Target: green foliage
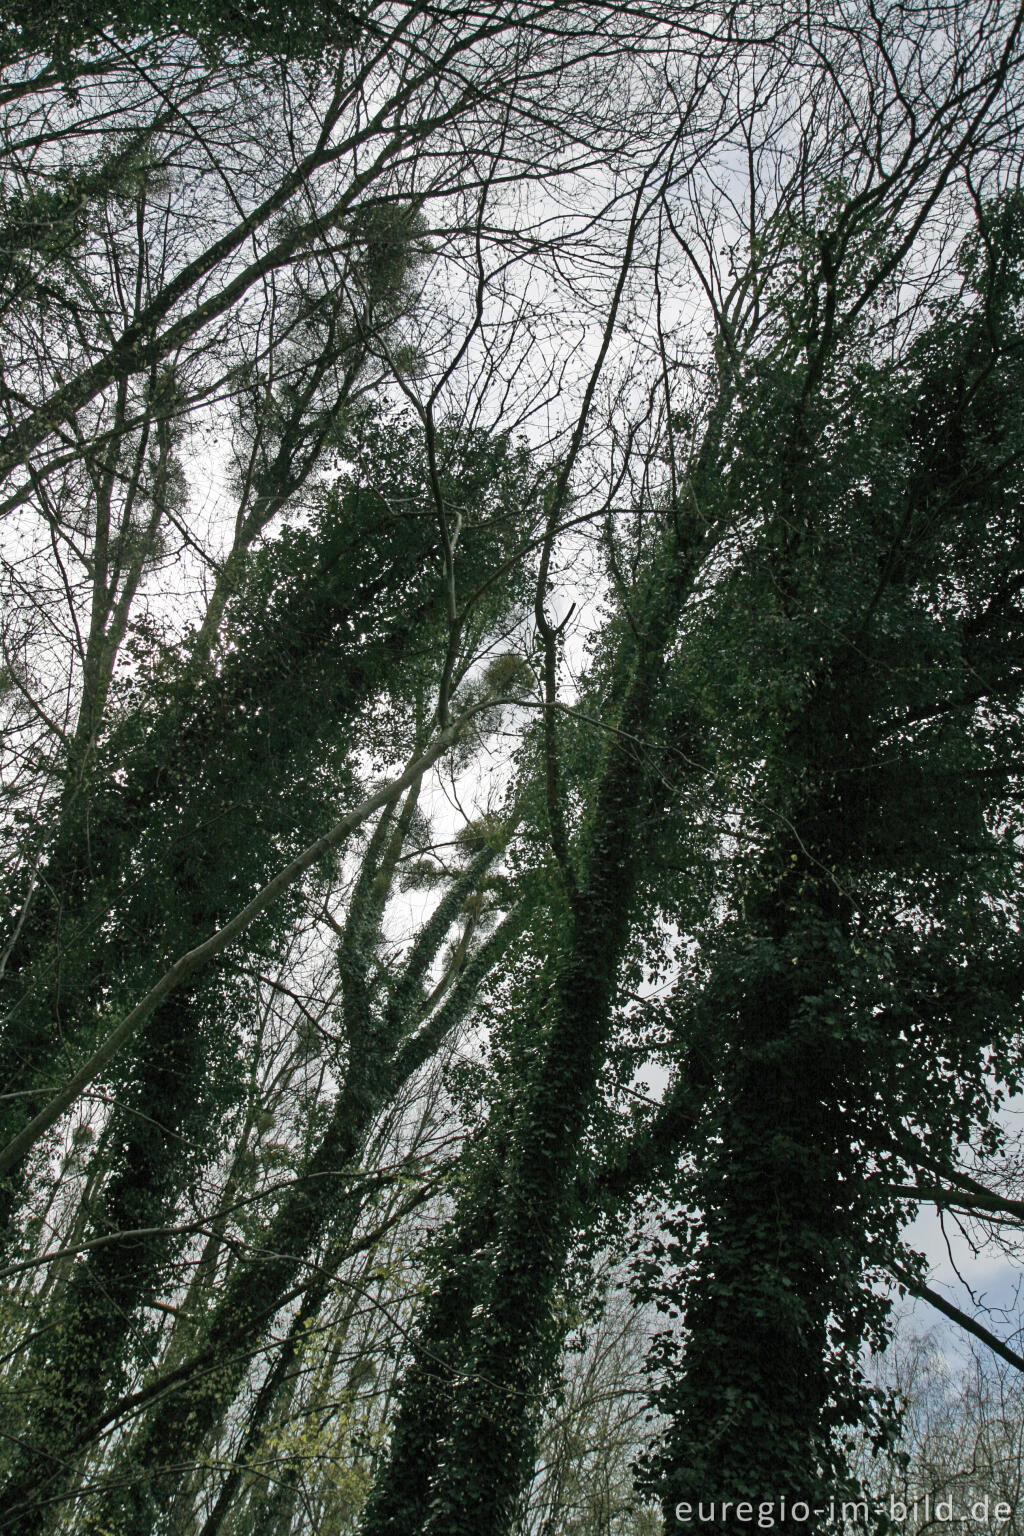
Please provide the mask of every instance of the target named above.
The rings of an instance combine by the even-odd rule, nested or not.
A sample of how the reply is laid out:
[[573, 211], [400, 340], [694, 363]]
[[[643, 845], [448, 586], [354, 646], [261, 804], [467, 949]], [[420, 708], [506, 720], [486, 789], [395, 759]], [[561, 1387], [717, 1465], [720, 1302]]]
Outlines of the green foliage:
[[[0, 27], [11, 144], [29, 144], [0, 191], [0, 310], [17, 342], [5, 380], [19, 634], [2, 625], [4, 706], [32, 723], [11, 749], [14, 850], [1, 910], [0, 1141], [52, 1124], [0, 1193], [16, 1307], [4, 1302], [0, 1527], [21, 1536], [293, 1536], [647, 1533], [678, 1501], [855, 1497], [863, 1447], [893, 1454], [898, 1406], [863, 1370], [889, 1333], [888, 1277], [919, 1272], [902, 1238], [922, 1166], [940, 1180], [963, 1144], [998, 1152], [1001, 1103], [1021, 1088], [1024, 615], [1024, 198], [976, 201], [977, 228], [935, 273], [931, 304], [905, 311], [919, 217], [934, 229], [960, 117], [927, 88], [931, 127], [893, 123], [888, 85], [876, 121], [852, 149], [802, 137], [794, 82], [824, 20], [800, 15], [757, 43], [766, 73], [748, 91], [731, 11], [716, 44], [695, 13], [599, 9], [219, 5], [207, 0], [28, 8], [19, 0]], [[574, 180], [618, 135], [612, 20], [635, 31], [638, 87], [665, 20], [673, 71], [697, 26], [692, 122], [663, 80], [634, 94], [664, 152], [640, 187], [601, 361], [552, 466], [511, 433], [473, 426], [513, 403], [534, 423], [553, 405], [537, 293], [596, 304], [610, 249], [548, 250], [512, 218], [524, 156], [543, 156], [542, 230], [590, 227]], [[425, 747], [441, 758], [285, 891], [150, 1014], [55, 1127], [60, 1086], [160, 979]], [[224, 404], [238, 520], [200, 626], [161, 613], [203, 549], [185, 473], [190, 429]], [[637, 1246], [628, 1353], [569, 1416], [573, 1376], [610, 1311], [601, 1266]], [[675, 259], [695, 226], [713, 269], [721, 238], [737, 276], [697, 274], [718, 328], [700, 361], [670, 333]], [[647, 1436], [611, 1433], [603, 1408], [647, 1345]], [[824, 38], [818, 100], [850, 118], [844, 76], [872, 31], [845, 14], [836, 74]], [[632, 117], [595, 229], [605, 239], [647, 149]], [[726, 227], [741, 168], [730, 122], [749, 113], [750, 230]], [[69, 611], [63, 716], [32, 677], [60, 647], [57, 601]], [[974, 189], [1002, 119], [986, 105], [962, 142]], [[581, 666], [573, 629], [544, 617], [577, 580], [591, 634]], [[964, 113], [981, 101], [970, 57], [949, 65]], [[165, 126], [119, 138], [122, 69], [128, 113]], [[282, 102], [273, 145], [260, 137], [269, 81]], [[563, 97], [563, 66], [581, 49], [581, 98]], [[113, 298], [79, 302], [99, 271], [115, 278]], [[780, 142], [757, 146], [763, 89]], [[848, 99], [874, 114], [875, 77]], [[586, 111], [587, 149], [562, 134]]]
[[[215, 664], [197, 664], [187, 650], [138, 650], [134, 675], [118, 688], [89, 776], [57, 804], [43, 890], [24, 932], [12, 978], [21, 995], [4, 1042], [23, 1089], [10, 1110], [12, 1127], [47, 1090], [54, 1060], [48, 1020], [74, 996], [79, 1048], [108, 1026], [177, 953], [202, 940], [296, 852], [323, 832], [357, 790], [356, 754], [388, 763], [415, 743], [423, 695], [436, 679], [447, 635], [436, 518], [431, 516], [422, 443], [408, 421], [363, 421], [347, 448], [350, 470], [319, 498], [308, 521], [288, 525], [251, 558], [228, 605]], [[59, 1308], [59, 1345], [51, 1328], [25, 1353], [19, 1379], [32, 1407], [32, 1435], [9, 1467], [8, 1511], [52, 1475], [54, 1445], [70, 1448], [145, 1359], [157, 1325], [130, 1323], [164, 1285], [182, 1245], [166, 1227], [237, 1119], [252, 1028], [251, 968], [278, 955], [304, 899], [298, 888], [249, 930], [233, 955], [155, 1013], [133, 1051], [120, 1057], [109, 1076], [117, 1107], [105, 1126], [97, 1159], [103, 1176], [86, 1213], [93, 1232], [146, 1230], [146, 1237], [100, 1249], [76, 1266]], [[284, 1257], [227, 1292], [213, 1337], [229, 1354], [220, 1389], [230, 1398], [256, 1345], [303, 1253], [339, 1218], [347, 1187], [329, 1176], [356, 1156], [391, 1088], [387, 1058], [423, 1003], [423, 978], [467, 899], [504, 844], [492, 835], [445, 899], [382, 1005], [381, 1022], [348, 1023], [348, 1086], [314, 1124], [307, 1173], [316, 1183], [284, 1204], [268, 1237], [256, 1214], [250, 1235]], [[506, 442], [444, 428], [438, 438], [447, 487], [462, 509], [461, 569], [470, 587], [482, 583], [530, 524], [534, 477], [528, 455]], [[210, 1428], [224, 1405], [207, 1375], [198, 1399], [174, 1403], [176, 1441]], [[500, 621], [521, 590], [512, 580], [473, 617], [478, 626]], [[71, 931], [60, 915], [73, 905], [78, 917]], [[337, 874], [331, 859], [319, 879]]]
[[61, 164], [28, 188], [6, 187], [0, 190], [0, 254], [4, 260], [0, 281], [0, 314], [16, 307], [34, 306], [37, 314], [48, 319], [65, 307], [68, 295], [66, 287], [100, 208], [133, 203], [144, 192], [158, 189], [163, 172], [147, 133], [126, 134], [122, 141], [79, 164]]
[[647, 1485], [671, 1505], [701, 1499], [842, 1496], [846, 1441], [855, 1426], [882, 1444], [893, 1436], [887, 1408], [861, 1376], [863, 1344], [884, 1344], [887, 1304], [877, 1282], [908, 1213], [894, 1187], [912, 1170], [915, 1141], [942, 1161], [990, 1119], [994, 1101], [985, 1077], [997, 1058], [1011, 1090], [1017, 1082], [1015, 1004], [1024, 970], [1015, 846], [1019, 766], [1020, 618], [1014, 604], [1022, 555], [1019, 468], [1020, 319], [1010, 296], [1018, 293], [1020, 204], [1015, 199], [988, 212], [984, 264], [971, 240], [962, 261], [972, 283], [962, 297], [940, 304], [901, 367], [841, 356], [810, 397], [792, 375], [760, 370], [733, 427], [735, 480], [725, 492], [746, 525], [745, 553], [718, 588], [708, 633], [726, 707], [713, 729], [721, 761], [729, 762], [745, 810], [722, 909], [695, 934], [707, 962], [676, 1003], [681, 1064], [690, 1041], [710, 1041], [714, 1078], [673, 1193], [672, 1241], [645, 1271], [641, 1288], [671, 1317], [686, 1316], [686, 1347], [672, 1329], [660, 1336], [651, 1363], [668, 1429], [646, 1463]]
[[0, 42], [0, 61], [4, 64], [40, 57], [67, 82], [73, 82], [81, 71], [82, 61], [102, 49], [110, 37], [122, 43], [159, 42], [177, 34], [197, 40], [211, 58], [230, 52], [252, 57], [303, 59], [318, 67], [330, 67], [360, 35], [364, 12], [358, 5], [339, 4], [334, 0], [290, 0], [286, 5], [259, 0], [148, 0], [142, 4], [111, 0], [102, 5], [86, 3], [27, 3], [17, 0], [7, 7]]

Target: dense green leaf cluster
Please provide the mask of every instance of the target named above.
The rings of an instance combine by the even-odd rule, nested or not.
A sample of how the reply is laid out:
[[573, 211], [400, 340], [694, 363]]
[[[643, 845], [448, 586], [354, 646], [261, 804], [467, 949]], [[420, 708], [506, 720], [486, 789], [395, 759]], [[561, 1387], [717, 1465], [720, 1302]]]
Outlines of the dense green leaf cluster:
[[250, 57], [303, 59], [319, 67], [338, 58], [358, 36], [364, 19], [361, 7], [328, 0], [310, 0], [282, 5], [259, 0], [161, 0], [143, 4], [48, 3], [26, 5], [17, 0], [6, 11], [0, 42], [0, 64], [34, 58], [45, 60], [60, 78], [73, 82], [81, 70], [83, 58], [115, 43], [126, 44], [165, 39], [176, 34], [198, 41], [208, 53], [215, 57], [228, 50]]
[[651, 1363], [662, 1383], [655, 1398], [671, 1423], [646, 1472], [666, 1506], [730, 1498], [828, 1501], [843, 1491], [843, 1434], [856, 1425], [887, 1436], [862, 1373], [864, 1344], [883, 1341], [887, 1304], [878, 1281], [896, 1250], [908, 1209], [897, 1188], [913, 1179], [916, 1151], [944, 1163], [993, 1114], [992, 1065], [1012, 1092], [1017, 1086], [1017, 1008], [1024, 971], [1016, 851], [1020, 753], [1021, 615], [1015, 604], [1022, 558], [1019, 461], [1021, 203], [1013, 199], [988, 211], [984, 261], [973, 239], [962, 254], [969, 281], [959, 298], [940, 304], [901, 366], [841, 360], [812, 394], [799, 367], [759, 372], [736, 422], [734, 506], [748, 522], [743, 554], [717, 591], [710, 620], [725, 707], [715, 734], [744, 794], [743, 822], [719, 917], [696, 935], [706, 957], [697, 989], [675, 1005], [681, 1039], [714, 1055], [713, 1086], [698, 1116], [671, 1220], [670, 1271], [656, 1264], [653, 1291], [662, 1307], [686, 1318], [686, 1344], [664, 1333]]

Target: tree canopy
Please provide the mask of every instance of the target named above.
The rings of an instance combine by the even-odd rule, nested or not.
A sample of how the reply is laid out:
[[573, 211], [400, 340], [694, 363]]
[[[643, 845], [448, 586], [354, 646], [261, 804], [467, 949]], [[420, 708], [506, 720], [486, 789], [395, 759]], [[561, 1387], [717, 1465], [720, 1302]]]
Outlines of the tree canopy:
[[1010, 1247], [1023, 1215], [1006, 1104], [1021, 1090], [1024, 613], [1024, 194], [1020, 182], [1024, 12], [997, 4], [683, 7], [670, 0], [544, 4], [37, 8], [9, 13], [2, 36], [0, 544], [3, 874], [0, 1041], [0, 1530], [23, 1536], [634, 1536], [768, 1520], [781, 1531], [889, 1529], [894, 1467], [923, 1466], [899, 1348], [886, 1375], [896, 1297], [910, 1293], [1024, 1371], [1005, 1324], [937, 1290], [910, 1224], [928, 1207]]

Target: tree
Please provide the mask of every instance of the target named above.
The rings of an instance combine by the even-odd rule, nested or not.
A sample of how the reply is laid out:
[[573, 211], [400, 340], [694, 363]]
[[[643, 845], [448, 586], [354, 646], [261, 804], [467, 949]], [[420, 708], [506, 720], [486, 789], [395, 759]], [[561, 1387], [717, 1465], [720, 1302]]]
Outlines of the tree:
[[[90, 989], [102, 984], [110, 1008], [110, 976], [120, 973], [129, 991], [163, 968], [166, 948], [185, 947], [221, 921], [235, 896], [296, 846], [316, 835], [332, 790], [351, 782], [351, 738], [361, 716], [371, 707], [391, 733], [417, 730], [418, 703], [446, 623], [429, 557], [431, 522], [416, 514], [417, 473], [407, 431], [370, 431], [355, 487], [326, 493], [317, 523], [269, 546], [229, 608], [225, 655], [217, 674], [196, 674], [190, 660], [129, 713], [109, 744], [110, 761], [128, 770], [99, 776], [107, 795], [90, 795], [86, 808], [92, 832], [68, 882], [78, 881], [82, 929], [69, 937], [39, 900], [34, 921], [73, 957], [61, 967], [61, 1001], [77, 986], [86, 1012]], [[33, 1415], [39, 1447], [26, 1471], [12, 1468], [8, 1502], [22, 1510], [26, 1486], [51, 1468], [54, 1447], [71, 1450], [123, 1392], [129, 1360], [128, 1323], [157, 1294], [176, 1246], [170, 1217], [204, 1166], [188, 1149], [214, 1150], [201, 1128], [238, 1094], [248, 985], [228, 967], [157, 1010], [113, 1084], [116, 1106], [97, 1147], [108, 1174], [93, 1194], [83, 1241], [113, 1230], [145, 1234], [95, 1251], [77, 1265], [62, 1302], [58, 1351], [50, 1336], [26, 1354], [20, 1397]], [[272, 1222], [266, 1243], [290, 1258], [279, 1276], [265, 1262], [238, 1283], [213, 1322], [217, 1350], [255, 1349], [261, 1334], [253, 1318], [270, 1321], [302, 1258], [345, 1193], [335, 1176], [356, 1160], [378, 1112], [444, 1036], [443, 1023], [387, 1067], [412, 1022], [418, 982], [501, 842], [480, 853], [414, 951], [411, 976], [396, 979], [383, 1039], [371, 1044], [370, 1021], [356, 1021], [351, 1000], [343, 1016], [348, 1057], [335, 1109], [294, 1195]], [[530, 491], [529, 461], [504, 446], [442, 439], [439, 461], [462, 460], [450, 481], [465, 523], [459, 568], [477, 584], [530, 514], [518, 504]], [[370, 893], [357, 884], [350, 921], [376, 927], [416, 801], [415, 781], [384, 869], [373, 844], [362, 883], [374, 891], [369, 913], [361, 914]], [[245, 967], [270, 965], [296, 910], [286, 903], [245, 939]], [[47, 994], [31, 972], [33, 927], [21, 944], [22, 1021], [30, 999], [47, 1007]], [[405, 507], [392, 524], [393, 561], [385, 561], [379, 524], [381, 505]], [[490, 631], [516, 590], [506, 583], [475, 623]], [[57, 912], [71, 903], [58, 882], [60, 852], [44, 869]], [[193, 828], [203, 820], [218, 828], [198, 863]], [[113, 920], [92, 954], [84, 936], [97, 931], [99, 912]], [[23, 1024], [16, 1056], [29, 1062], [33, 1039]], [[389, 626], [381, 609], [386, 593], [396, 606]], [[186, 1394], [180, 1411], [201, 1424]], [[52, 966], [52, 939], [36, 966]], [[132, 933], [138, 960], [126, 949], [125, 933]], [[388, 813], [377, 832], [387, 843]], [[65, 815], [60, 839], [72, 841]], [[146, 806], [143, 825], [131, 810]], [[216, 1406], [207, 1384], [206, 1409]]]
[[941, 1501], [948, 1501], [938, 1518], [970, 1516], [978, 1502], [995, 1520], [997, 1506], [1002, 1505], [1000, 1524], [1011, 1533], [1019, 1526], [1020, 1451], [1018, 1402], [1020, 1390], [1020, 1372], [993, 1361], [977, 1347], [963, 1354], [951, 1350], [942, 1334], [918, 1334], [910, 1317], [902, 1319], [879, 1372], [886, 1389], [897, 1396], [903, 1407], [903, 1425], [897, 1453], [865, 1463], [863, 1477], [876, 1502], [898, 1514], [902, 1505], [908, 1527], [917, 1531], [936, 1517]]
[[[6, 413], [9, 525], [12, 885], [4, 935], [8, 1266], [23, 1312], [7, 1319], [6, 1527], [142, 1533], [505, 1531], [569, 1518], [564, 1445], [556, 1485], [535, 1475], [552, 1444], [568, 1334], [593, 1301], [602, 1255], [637, 1245], [635, 1331], [665, 1315], [650, 1352], [646, 1444], [608, 1449], [609, 1488], [639, 1451], [637, 1518], [707, 1499], [820, 1499], [857, 1490], [859, 1444], [890, 1445], [896, 1430], [861, 1361], [886, 1336], [885, 1278], [928, 1292], [900, 1230], [921, 1197], [1015, 1208], [957, 1164], [963, 1142], [994, 1148], [999, 1095], [1017, 1083], [1020, 657], [1019, 396], [1021, 232], [1016, 117], [1021, 18], [959, 4], [946, 11], [686, 12], [671, 6], [491, 7], [455, 15], [376, 6], [324, 71], [153, 30], [73, 48], [74, 92], [24, 58], [10, 72]], [[208, 465], [229, 470], [234, 504], [206, 537], [186, 492]], [[428, 1083], [434, 1141], [420, 1159], [408, 1103]], [[79, 148], [108, 120], [112, 136], [88, 162]], [[231, 435], [219, 462], [198, 452], [215, 431]], [[170, 602], [170, 538], [185, 599]]]
[[[778, 694], [758, 682], [750, 701], [766, 732], [745, 715], [740, 677], [729, 692], [759, 767], [744, 769], [750, 795], [732, 910], [718, 929], [693, 1028], [716, 1040], [717, 1080], [694, 1145], [696, 1176], [676, 1197], [700, 1217], [699, 1249], [682, 1222], [675, 1231], [690, 1274], [666, 1283], [661, 1298], [685, 1309], [689, 1337], [679, 1359], [668, 1341], [660, 1406], [675, 1419], [655, 1474], [667, 1480], [666, 1506], [728, 1496], [830, 1499], [842, 1487], [841, 1428], [874, 1424], [860, 1363], [865, 1340], [877, 1344], [886, 1308], [876, 1276], [897, 1258], [905, 1211], [900, 1172], [916, 1163], [904, 1126], [943, 1164], [991, 1111], [984, 1064], [997, 1059], [1015, 1082], [1014, 1005], [1021, 969], [1012, 872], [1015, 858], [1000, 811], [1016, 793], [1019, 619], [1006, 599], [1016, 580], [1016, 447], [1001, 389], [1015, 393], [1018, 344], [1009, 296], [1019, 284], [1018, 201], [988, 209], [983, 232], [962, 249], [967, 291], [938, 308], [900, 370], [863, 363], [828, 385], [827, 417], [813, 423], [800, 369], [792, 364], [764, 395], [775, 427], [792, 380], [807, 430], [783, 433], [777, 482], [767, 434], [748, 411], [758, 442], [755, 496], [778, 511], [749, 541], [735, 606], [745, 655], [752, 652], [751, 615], [761, 654], [776, 643], [794, 660], [777, 668]], [[763, 572], [771, 587], [741, 590]], [[748, 447], [733, 462], [754, 462]]]

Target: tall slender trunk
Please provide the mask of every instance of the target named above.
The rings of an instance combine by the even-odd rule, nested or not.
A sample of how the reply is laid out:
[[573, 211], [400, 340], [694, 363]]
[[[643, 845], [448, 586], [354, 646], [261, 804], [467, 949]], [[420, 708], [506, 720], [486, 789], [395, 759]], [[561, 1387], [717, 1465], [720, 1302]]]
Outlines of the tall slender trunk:
[[553, 958], [551, 985], [536, 994], [529, 1029], [537, 1043], [536, 1066], [511, 1117], [507, 1157], [494, 1181], [471, 1193], [456, 1257], [431, 1303], [405, 1380], [388, 1463], [363, 1520], [363, 1536], [404, 1536], [408, 1531], [471, 1536], [484, 1529], [501, 1536], [510, 1529], [522, 1483], [528, 1474], [537, 1407], [561, 1337], [550, 1305], [578, 1224], [574, 1190], [585, 1131], [599, 1086], [621, 962], [645, 851], [655, 837], [665, 778], [646, 773], [637, 747], [648, 731], [669, 645], [706, 548], [703, 528], [680, 535], [648, 595], [636, 641], [637, 652], [618, 725], [598, 775], [588, 832], [579, 858], [580, 888], [567, 897]]

